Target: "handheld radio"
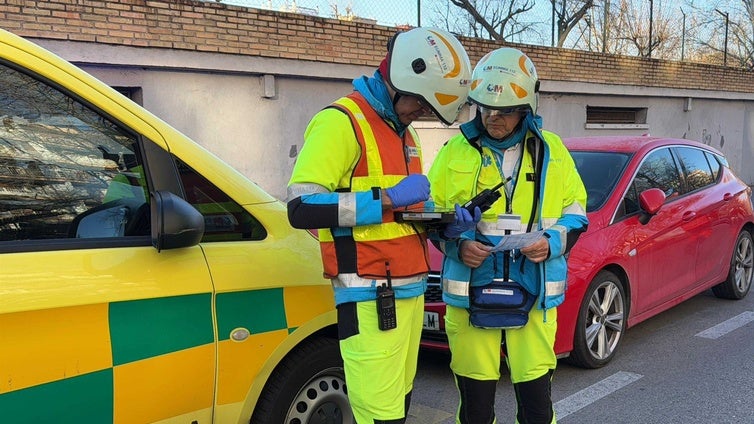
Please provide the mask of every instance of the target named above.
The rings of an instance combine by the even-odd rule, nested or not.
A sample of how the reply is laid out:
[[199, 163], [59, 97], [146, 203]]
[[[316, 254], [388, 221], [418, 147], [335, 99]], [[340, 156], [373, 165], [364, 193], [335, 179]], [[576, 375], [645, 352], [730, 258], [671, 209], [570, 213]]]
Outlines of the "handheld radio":
[[485, 189], [465, 204], [462, 206], [466, 209], [473, 215], [476, 207], [480, 208], [481, 212], [488, 210], [494, 202], [498, 200], [501, 196], [500, 190], [506, 182], [507, 180], [502, 182], [490, 189]]
[[392, 288], [391, 276], [389, 262], [385, 262], [387, 284], [384, 283], [377, 287], [377, 296], [376, 303], [377, 307], [378, 323], [379, 329], [383, 331], [393, 329], [397, 327], [397, 323], [395, 299], [395, 294]]

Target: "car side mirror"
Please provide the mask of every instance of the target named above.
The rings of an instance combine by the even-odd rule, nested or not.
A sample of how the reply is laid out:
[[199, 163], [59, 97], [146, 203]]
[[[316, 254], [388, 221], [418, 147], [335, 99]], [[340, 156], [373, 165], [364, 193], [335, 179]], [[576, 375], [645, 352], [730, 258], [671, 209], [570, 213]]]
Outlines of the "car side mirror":
[[202, 239], [204, 232], [204, 217], [197, 209], [180, 197], [170, 192], [163, 191], [150, 192], [151, 204], [151, 230], [152, 244], [157, 250], [181, 248], [197, 245]]
[[664, 203], [666, 199], [665, 193], [661, 190], [657, 188], [651, 188], [640, 193], [639, 198], [639, 202], [642, 212], [639, 217], [640, 224], [646, 224], [652, 216], [653, 216], [657, 213]]
[[121, 237], [125, 236], [125, 225], [128, 220], [129, 212], [129, 208], [124, 205], [105, 204], [87, 211], [74, 219], [69, 230], [69, 236], [76, 238], [100, 238]]
[[136, 197], [115, 199], [92, 208], [76, 216], [71, 222], [67, 235], [72, 238], [110, 238], [132, 236], [146, 236], [149, 232], [149, 205], [143, 195], [140, 199]]

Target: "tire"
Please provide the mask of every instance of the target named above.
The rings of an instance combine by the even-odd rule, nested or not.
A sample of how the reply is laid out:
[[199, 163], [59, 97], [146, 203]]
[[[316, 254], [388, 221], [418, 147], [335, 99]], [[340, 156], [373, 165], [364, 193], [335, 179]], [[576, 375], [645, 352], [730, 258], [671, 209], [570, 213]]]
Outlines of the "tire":
[[713, 287], [712, 290], [714, 295], [719, 298], [737, 300], [744, 298], [749, 292], [754, 274], [754, 243], [751, 235], [747, 230], [743, 230], [738, 236], [734, 248], [729, 269], [729, 273], [725, 281]]
[[278, 366], [272, 374], [260, 397], [250, 420], [250, 424], [354, 424], [354, 418], [348, 400], [342, 361], [337, 340], [326, 338], [319, 338], [306, 342], [292, 352]]
[[574, 336], [573, 349], [566, 361], [576, 366], [590, 369], [599, 368], [607, 364], [614, 356], [625, 332], [628, 314], [628, 310], [624, 287], [621, 281], [614, 273], [604, 270], [599, 272], [591, 282], [585, 294], [580, 307]]

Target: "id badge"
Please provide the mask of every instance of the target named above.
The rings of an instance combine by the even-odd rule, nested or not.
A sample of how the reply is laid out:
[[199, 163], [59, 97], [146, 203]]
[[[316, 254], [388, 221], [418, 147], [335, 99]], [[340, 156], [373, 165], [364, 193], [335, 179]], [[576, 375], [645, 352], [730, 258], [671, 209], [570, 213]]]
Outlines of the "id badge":
[[419, 149], [416, 147], [410, 146], [406, 146], [405, 151], [407, 157], [410, 158], [416, 158], [420, 157]]
[[521, 228], [521, 216], [512, 214], [502, 214], [498, 215], [497, 224], [497, 230], [504, 230], [519, 231]]

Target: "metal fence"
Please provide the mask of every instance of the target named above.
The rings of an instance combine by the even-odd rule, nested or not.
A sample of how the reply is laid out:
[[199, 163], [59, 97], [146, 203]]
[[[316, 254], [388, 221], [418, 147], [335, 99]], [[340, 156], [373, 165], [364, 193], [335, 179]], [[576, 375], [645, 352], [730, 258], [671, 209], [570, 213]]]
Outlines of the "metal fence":
[[[690, 0], [469, 0], [484, 16], [493, 16], [493, 11], [507, 13], [508, 5], [526, 10], [508, 22], [502, 34], [507, 42], [551, 46], [557, 45], [555, 9], [564, 7], [577, 8], [586, 1], [594, 3], [589, 11], [570, 32], [561, 46], [565, 48], [644, 56], [675, 60], [685, 60], [754, 68], [754, 34], [750, 34], [754, 23], [745, 21], [749, 16], [743, 9], [751, 0], [718, 0], [701, 5]], [[462, 35], [483, 38], [493, 38], [480, 25], [475, 24], [469, 13], [447, 0], [215, 0], [228, 4], [331, 18], [354, 20], [388, 26], [431, 26], [443, 28]], [[737, 22], [744, 31], [734, 35], [733, 29]], [[728, 51], [736, 52], [735, 60], [728, 60]], [[654, 41], [650, 47], [649, 39]]]

